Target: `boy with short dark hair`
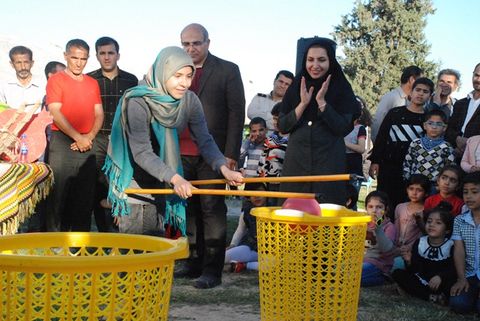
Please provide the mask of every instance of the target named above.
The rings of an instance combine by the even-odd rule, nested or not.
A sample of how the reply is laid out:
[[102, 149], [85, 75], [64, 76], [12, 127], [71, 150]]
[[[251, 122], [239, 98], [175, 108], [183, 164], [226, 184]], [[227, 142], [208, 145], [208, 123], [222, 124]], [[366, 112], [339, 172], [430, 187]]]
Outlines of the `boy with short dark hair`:
[[278, 128], [278, 121], [279, 111], [281, 103], [277, 103], [272, 109], [271, 113], [273, 117], [273, 123], [275, 130], [265, 141], [263, 151], [258, 164], [258, 175], [262, 177], [277, 177], [281, 175], [284, 157], [288, 141], [288, 134], [281, 133]]
[[408, 180], [413, 174], [423, 174], [429, 179], [434, 187], [440, 171], [443, 167], [454, 162], [454, 158], [453, 149], [449, 143], [445, 141], [444, 136], [447, 125], [447, 117], [444, 112], [438, 109], [434, 109], [425, 114], [425, 121], [423, 124], [425, 135], [418, 139], [413, 140], [409, 147], [403, 163], [403, 176], [404, 180]]
[[386, 193], [389, 195], [393, 208], [398, 204], [406, 200], [405, 191], [403, 181], [403, 161], [406, 155], [411, 142], [416, 139], [420, 138], [423, 132], [422, 126], [424, 119], [424, 105], [430, 98], [434, 88], [434, 84], [430, 79], [421, 77], [417, 79], [412, 86], [411, 99], [408, 106], [397, 107], [392, 109], [388, 112], [381, 125], [370, 156], [371, 164], [369, 172], [370, 176], [378, 179], [377, 189]]
[[462, 214], [455, 217], [452, 238], [454, 242], [454, 262], [457, 273], [457, 280], [451, 289], [451, 296], [449, 302], [452, 309], [458, 313], [480, 312], [480, 300], [479, 296], [480, 290], [480, 264], [478, 257], [480, 250], [480, 227], [480, 172], [476, 172], [465, 175], [464, 179], [463, 190], [463, 197], [468, 210]]
[[263, 151], [263, 145], [266, 138], [267, 131], [266, 122], [263, 118], [259, 117], [254, 117], [249, 124], [250, 133], [248, 139], [244, 140], [242, 144], [240, 154], [239, 163], [240, 170], [245, 177], [258, 177], [257, 171], [260, 157]]

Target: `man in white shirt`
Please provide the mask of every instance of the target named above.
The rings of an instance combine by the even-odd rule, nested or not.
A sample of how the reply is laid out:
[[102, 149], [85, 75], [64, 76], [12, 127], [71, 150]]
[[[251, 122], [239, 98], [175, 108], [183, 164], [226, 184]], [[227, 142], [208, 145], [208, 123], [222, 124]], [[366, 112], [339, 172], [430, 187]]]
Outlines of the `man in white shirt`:
[[372, 140], [374, 142], [382, 122], [389, 110], [395, 107], [404, 106], [408, 106], [408, 97], [411, 91], [412, 86], [416, 79], [422, 76], [423, 70], [416, 66], [409, 66], [404, 69], [401, 76], [401, 85], [387, 93], [381, 98], [375, 114], [374, 119], [371, 130]]
[[247, 112], [247, 117], [251, 120], [256, 117], [263, 118], [267, 124], [268, 134], [272, 134], [275, 129], [273, 122], [273, 118], [271, 114], [271, 111], [273, 107], [277, 102], [281, 101], [291, 83], [292, 83], [294, 76], [290, 71], [284, 70], [280, 70], [277, 74], [274, 81], [274, 86], [272, 91], [268, 95], [266, 94], [258, 93], [252, 100], [248, 107]]
[[[10, 63], [16, 74], [16, 77], [12, 77], [0, 83], [0, 103], [7, 104], [10, 108], [18, 109], [23, 103], [27, 106], [37, 103], [41, 103], [45, 94], [45, 90], [44, 86], [40, 86], [38, 80], [32, 76], [31, 69], [34, 63], [32, 51], [28, 48], [23, 46], [16, 46], [9, 51]], [[36, 111], [39, 112], [40, 108]]]

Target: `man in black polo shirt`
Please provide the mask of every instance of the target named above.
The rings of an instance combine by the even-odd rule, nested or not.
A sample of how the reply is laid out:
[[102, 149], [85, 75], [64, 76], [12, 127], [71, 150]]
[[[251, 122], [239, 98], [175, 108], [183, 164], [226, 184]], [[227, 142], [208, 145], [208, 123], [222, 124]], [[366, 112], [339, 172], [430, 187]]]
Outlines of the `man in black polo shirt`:
[[115, 230], [110, 213], [106, 214], [105, 209], [100, 202], [107, 197], [108, 188], [108, 184], [104, 175], [101, 169], [103, 167], [107, 150], [112, 124], [118, 102], [126, 90], [137, 85], [138, 81], [137, 77], [118, 68], [117, 62], [120, 58], [118, 42], [112, 38], [108, 37], [101, 37], [95, 42], [96, 56], [101, 66], [101, 68], [90, 73], [88, 75], [96, 79], [99, 85], [104, 111], [104, 122], [102, 128], [96, 138], [95, 150], [96, 154], [97, 168], [98, 178], [96, 187], [94, 213], [97, 227], [99, 232], [110, 232]]

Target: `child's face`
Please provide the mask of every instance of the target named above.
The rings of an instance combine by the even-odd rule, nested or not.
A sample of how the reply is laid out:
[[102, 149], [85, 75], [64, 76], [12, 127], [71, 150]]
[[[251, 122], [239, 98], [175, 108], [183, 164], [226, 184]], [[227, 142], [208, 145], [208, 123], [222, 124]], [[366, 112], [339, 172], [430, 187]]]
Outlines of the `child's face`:
[[256, 144], [258, 144], [263, 143], [266, 137], [266, 128], [261, 124], [254, 124], [250, 126], [250, 141]]
[[431, 95], [430, 87], [426, 85], [422, 84], [417, 84], [412, 90], [411, 95], [410, 93], [412, 103], [418, 106], [422, 106], [427, 102]]
[[423, 125], [424, 128], [426, 133], [426, 136], [432, 139], [438, 138], [443, 136], [447, 127], [447, 126], [439, 115], [432, 115]]
[[385, 210], [386, 209], [384, 204], [380, 201], [380, 199], [374, 197], [372, 198], [371, 198], [367, 204], [366, 209], [367, 213], [375, 217], [375, 219], [381, 218], [384, 214]]
[[475, 210], [479, 210], [480, 208], [480, 186], [479, 184], [469, 183], [465, 183], [463, 189], [463, 198], [465, 203], [469, 209], [473, 211]]
[[426, 222], [425, 228], [428, 235], [428, 236], [438, 238], [444, 238], [447, 232], [445, 223], [443, 222], [439, 213], [434, 212], [429, 215]]
[[279, 131], [278, 124], [279, 116], [272, 115], [272, 120], [273, 126], [276, 131]]
[[250, 199], [251, 203], [255, 206], [253, 207], [260, 207], [265, 206], [267, 198], [265, 197], [251, 196]]
[[411, 202], [423, 202], [425, 195], [425, 191], [421, 185], [419, 184], [412, 184], [407, 187], [407, 195]]
[[442, 196], [448, 195], [452, 195], [456, 190], [458, 186], [459, 183], [457, 174], [455, 172], [448, 170], [446, 170], [439, 176], [437, 180], [439, 191]]

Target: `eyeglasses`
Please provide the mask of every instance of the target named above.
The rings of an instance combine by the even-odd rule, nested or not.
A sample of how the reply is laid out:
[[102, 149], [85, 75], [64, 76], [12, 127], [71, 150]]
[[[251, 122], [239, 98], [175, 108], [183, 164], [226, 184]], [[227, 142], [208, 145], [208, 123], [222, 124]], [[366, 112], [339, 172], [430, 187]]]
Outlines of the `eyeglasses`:
[[431, 127], [445, 127], [446, 125], [445, 123], [441, 122], [427, 121], [426, 124]]
[[205, 43], [205, 41], [195, 41], [193, 42], [181, 42], [182, 46], [186, 48], [191, 46], [194, 47], [198, 47]]

